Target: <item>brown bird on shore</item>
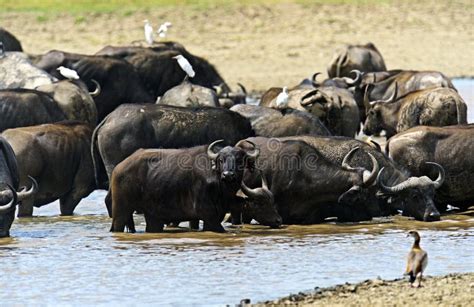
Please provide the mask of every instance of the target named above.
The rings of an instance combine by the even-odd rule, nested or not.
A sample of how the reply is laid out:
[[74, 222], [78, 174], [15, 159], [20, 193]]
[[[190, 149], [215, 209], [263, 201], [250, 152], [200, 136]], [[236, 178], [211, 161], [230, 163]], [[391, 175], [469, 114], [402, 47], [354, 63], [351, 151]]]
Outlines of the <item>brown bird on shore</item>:
[[405, 275], [409, 275], [410, 278], [409, 281], [412, 288], [418, 276], [419, 280], [417, 287], [421, 287], [422, 277], [424, 271], [427, 266], [428, 262], [428, 256], [427, 252], [421, 249], [420, 244], [420, 236], [417, 231], [411, 231], [406, 235], [414, 237], [414, 242], [412, 247], [408, 255], [407, 264]]

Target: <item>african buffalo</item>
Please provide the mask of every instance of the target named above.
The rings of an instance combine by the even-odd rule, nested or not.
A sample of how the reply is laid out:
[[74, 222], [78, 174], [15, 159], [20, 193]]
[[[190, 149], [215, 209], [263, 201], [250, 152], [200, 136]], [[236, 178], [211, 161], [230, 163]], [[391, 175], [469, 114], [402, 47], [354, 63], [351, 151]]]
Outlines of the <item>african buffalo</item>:
[[95, 188], [93, 165], [90, 152], [90, 142], [92, 135], [92, 130], [88, 125], [78, 122], [64, 122], [5, 130], [2, 135], [11, 145], [17, 157], [19, 170], [20, 184], [26, 184], [29, 175], [36, 179], [39, 185], [39, 191], [31, 197], [23, 199], [19, 207], [18, 216], [31, 216], [33, 212], [33, 206], [38, 207], [48, 204], [58, 199], [60, 200], [61, 215], [72, 215], [75, 208], [81, 199], [89, 195]]
[[0, 41], [3, 45], [3, 50], [6, 51], [19, 51], [19, 52], [23, 51], [22, 48], [21, 44], [18, 39], [4, 28], [0, 27]]
[[109, 180], [115, 166], [139, 148], [183, 148], [206, 144], [218, 139], [224, 139], [226, 144], [234, 144], [238, 141], [254, 134], [249, 121], [240, 115], [227, 109], [207, 107], [187, 108], [152, 104], [134, 105], [121, 105], [98, 125], [93, 134], [92, 151], [100, 154], [100, 161], [96, 161], [94, 156], [98, 186], [107, 188], [107, 179], [102, 177], [102, 169], [103, 165]]
[[0, 89], [9, 89], [22, 88], [33, 89], [39, 86], [56, 82], [57, 79], [43, 70], [36, 67], [31, 63], [26, 54], [19, 52], [6, 52], [4, 56], [0, 58]]
[[63, 80], [52, 84], [47, 84], [40, 86], [35, 90], [25, 89], [12, 89], [0, 90], [0, 132], [7, 129], [20, 127], [31, 126], [48, 123], [52, 123], [65, 120], [76, 120], [84, 122], [94, 128], [97, 123], [97, 113], [95, 105], [90, 94], [95, 95], [96, 93], [88, 93], [83, 82]]
[[366, 105], [371, 105], [367, 111], [367, 117], [364, 124], [364, 133], [368, 135], [376, 134], [385, 129], [387, 138], [389, 138], [397, 133], [404, 131], [412, 127], [420, 125], [437, 126], [443, 126], [461, 124], [467, 124], [467, 106], [456, 90], [447, 87], [422, 90], [410, 93], [403, 97], [397, 99], [397, 85], [396, 83], [394, 94], [388, 99], [368, 102], [365, 98]]
[[342, 137], [300, 136], [291, 137], [281, 138], [281, 140], [295, 140], [304, 141], [316, 149], [327, 159], [336, 164], [341, 164], [348, 153], [355, 148], [360, 148], [348, 161], [351, 165], [356, 165], [368, 169], [372, 164], [371, 160], [367, 158], [369, 153], [376, 158], [381, 169], [377, 178], [377, 184], [370, 188], [377, 197], [377, 201], [379, 204], [380, 214], [385, 215], [398, 212], [396, 210], [401, 210], [404, 215], [413, 217], [418, 220], [427, 221], [435, 221], [440, 219], [440, 214], [434, 204], [434, 192], [444, 180], [444, 171], [442, 167], [438, 165], [430, 165], [439, 172], [436, 180], [432, 180], [427, 176], [415, 177], [406, 170], [380, 151], [378, 147], [358, 140]]
[[[221, 140], [208, 145], [185, 149], [155, 149], [139, 150], [119, 164], [113, 171], [109, 193], [112, 201], [112, 224], [111, 231], [123, 232], [126, 226], [130, 232], [135, 232], [133, 213], [137, 210], [144, 213], [146, 222], [146, 232], [162, 232], [164, 224], [180, 220], [204, 220], [204, 231], [225, 232], [221, 224], [226, 213], [240, 202], [236, 195], [241, 186], [243, 173], [245, 169], [253, 172], [254, 163], [260, 151], [253, 146], [253, 150], [246, 150], [240, 147], [240, 142], [233, 147], [227, 146], [214, 153], [214, 148]], [[281, 225], [281, 219], [274, 209], [269, 211], [273, 214], [273, 220], [269, 220], [268, 212], [261, 216], [275, 226]], [[266, 195], [258, 195], [269, 200], [272, 207], [271, 192]], [[242, 189], [252, 196], [247, 187], [243, 185]]]
[[[302, 141], [282, 140], [271, 138], [257, 137], [246, 139], [260, 147], [260, 154], [256, 161], [255, 167], [267, 178], [270, 189], [274, 196], [274, 201], [281, 216], [284, 224], [311, 224], [323, 222], [325, 218], [336, 216], [341, 221], [355, 221], [366, 220], [372, 218], [369, 197], [367, 190], [375, 181], [379, 169], [377, 160], [369, 153], [368, 158], [374, 163], [369, 170], [349, 164], [348, 160], [358, 149], [356, 148], [347, 154], [341, 163], [334, 163], [326, 158], [323, 154], [313, 147]], [[258, 180], [254, 174], [246, 172], [244, 178], [247, 186], [254, 186], [258, 184]]]
[[134, 47], [115, 47], [109, 46], [98, 52], [97, 55], [108, 55], [124, 59], [133, 65], [139, 74], [149, 93], [155, 97], [161, 96], [169, 89], [181, 83], [186, 74], [179, 66], [173, 57], [181, 54], [189, 61], [197, 75], [189, 81], [195, 84], [210, 88], [224, 84], [224, 88], [225, 92], [230, 92], [230, 90], [214, 66], [204, 59], [188, 52], [182, 45], [171, 42], [167, 44], [158, 44], [156, 48]]
[[165, 92], [163, 96], [157, 100], [157, 104], [161, 104], [168, 105], [184, 107], [195, 107], [202, 106], [215, 107], [219, 107], [219, 100], [216, 92], [212, 89], [190, 83], [187, 79], [180, 84], [172, 88]]
[[394, 159], [398, 164], [405, 166], [413, 175], [419, 175], [431, 171], [431, 167], [428, 163], [432, 161], [442, 165], [445, 170], [445, 181], [436, 192], [435, 201], [442, 209], [448, 204], [461, 208], [463, 210], [474, 204], [474, 188], [472, 184], [474, 177], [474, 161], [471, 156], [474, 151], [474, 125], [460, 125], [444, 127], [437, 127], [421, 126], [415, 127], [398, 134], [390, 139], [387, 144], [386, 150], [390, 157]]
[[93, 86], [93, 79], [101, 86], [101, 92], [93, 99], [96, 105], [98, 116], [98, 120], [100, 121], [118, 106], [125, 103], [154, 103], [155, 99], [146, 90], [133, 66], [124, 60], [103, 56], [91, 56], [64, 52], [53, 50], [39, 57], [34, 64], [63, 80], [57, 71], [58, 66], [64, 66], [68, 68], [76, 70], [82, 80], [89, 86]]
[[393, 95], [396, 89], [398, 97], [403, 97], [413, 92], [424, 89], [443, 87], [455, 89], [449, 78], [437, 71], [422, 71], [400, 70], [393, 70], [385, 72], [377, 72], [364, 74], [361, 79], [352, 89], [354, 93], [354, 97], [358, 105], [362, 107], [367, 111], [370, 106], [364, 100], [365, 94], [369, 101], [386, 100]]
[[349, 90], [333, 86], [324, 86], [311, 91], [301, 98], [300, 104], [309, 110], [313, 114], [320, 118], [321, 120], [333, 135], [353, 137], [360, 131], [360, 121], [359, 108]]
[[[359, 109], [350, 91], [343, 87], [337, 87], [332, 83], [325, 83], [321, 84], [314, 82], [316, 73], [312, 82], [306, 79], [298, 85], [288, 90], [288, 108], [309, 112], [318, 117], [333, 135], [338, 135], [354, 137], [359, 130]], [[282, 88], [273, 87], [266, 91], [262, 96], [260, 103], [261, 106], [276, 108], [276, 98], [282, 92]], [[357, 83], [361, 76], [359, 72], [356, 72], [356, 76], [354, 80], [348, 77], [340, 78], [339, 82], [345, 82], [349, 85]]]
[[25, 198], [31, 197], [37, 191], [37, 184], [35, 180], [30, 177], [33, 184], [31, 189], [27, 191], [24, 190], [17, 192], [19, 185], [19, 179], [18, 168], [15, 154], [9, 143], [4, 138], [0, 136], [0, 238], [9, 236], [9, 231], [13, 222], [16, 208], [17, 202]]
[[340, 77], [349, 77], [351, 71], [355, 69], [364, 72], [372, 72], [385, 71], [386, 67], [382, 56], [373, 43], [368, 43], [365, 45], [345, 45], [344, 47], [337, 51], [327, 68], [329, 78]]
[[230, 110], [238, 113], [249, 120], [256, 135], [267, 137], [277, 137], [297, 135], [331, 135], [331, 134], [321, 121], [315, 116], [310, 113], [289, 108], [281, 110], [259, 106], [240, 104], [232, 107]]

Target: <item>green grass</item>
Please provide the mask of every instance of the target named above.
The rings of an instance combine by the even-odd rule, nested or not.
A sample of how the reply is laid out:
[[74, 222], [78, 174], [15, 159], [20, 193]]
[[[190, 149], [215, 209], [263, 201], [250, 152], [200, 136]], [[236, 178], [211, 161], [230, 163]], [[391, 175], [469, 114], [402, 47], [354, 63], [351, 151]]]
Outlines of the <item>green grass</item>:
[[[173, 0], [111, 0], [105, 1], [83, 0], [0, 0], [0, 12], [11, 11], [15, 12], [24, 11], [47, 13], [59, 13], [63, 12], [74, 13], [99, 12], [123, 11], [129, 14], [134, 11], [142, 9], [150, 9], [159, 7], [180, 6], [191, 6], [197, 8], [206, 8], [220, 6], [239, 5], [262, 4], [271, 4], [285, 2], [301, 3], [306, 5], [323, 3], [338, 4], [344, 3], [355, 4], [368, 3], [373, 4], [382, 2], [375, 0]], [[384, 0], [383, 3], [391, 0]]]

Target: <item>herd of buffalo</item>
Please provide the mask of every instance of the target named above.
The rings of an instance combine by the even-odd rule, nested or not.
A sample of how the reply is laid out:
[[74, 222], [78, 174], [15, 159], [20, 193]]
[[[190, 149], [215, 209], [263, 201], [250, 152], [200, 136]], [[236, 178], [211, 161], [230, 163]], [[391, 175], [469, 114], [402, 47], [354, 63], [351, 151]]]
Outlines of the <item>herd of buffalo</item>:
[[[32, 216], [34, 208], [59, 200], [61, 215], [72, 215], [78, 203], [96, 189], [109, 190], [104, 202], [112, 221], [111, 231], [135, 231], [133, 214], [144, 214], [147, 232], [161, 232], [165, 225], [189, 221], [191, 228], [198, 228], [201, 220], [204, 230], [223, 232], [223, 218], [230, 213], [232, 223], [248, 223], [253, 220], [265, 226], [277, 227], [283, 224], [315, 224], [332, 217], [342, 222], [354, 222], [401, 213], [422, 221], [436, 221], [450, 204], [464, 211], [474, 202], [474, 125], [467, 125], [467, 106], [449, 79], [438, 71], [388, 70], [380, 53], [373, 44], [345, 46], [336, 53], [327, 68], [328, 79], [320, 81], [317, 73], [293, 87], [271, 87], [262, 96], [258, 105], [246, 103], [247, 91], [240, 83], [233, 90], [207, 60], [192, 54], [179, 43], [165, 42], [150, 45], [108, 46], [89, 56], [55, 50], [39, 55], [23, 53], [20, 42], [10, 33], [0, 27], [0, 237], [8, 236], [18, 206], [18, 217]], [[366, 135], [386, 135], [388, 144], [384, 148], [369, 138], [365, 141], [356, 139], [362, 128]], [[194, 78], [188, 78], [175, 57], [183, 54], [195, 71]], [[81, 79], [67, 79], [57, 70], [62, 67], [75, 70]], [[281, 94], [287, 95], [282, 105]]]

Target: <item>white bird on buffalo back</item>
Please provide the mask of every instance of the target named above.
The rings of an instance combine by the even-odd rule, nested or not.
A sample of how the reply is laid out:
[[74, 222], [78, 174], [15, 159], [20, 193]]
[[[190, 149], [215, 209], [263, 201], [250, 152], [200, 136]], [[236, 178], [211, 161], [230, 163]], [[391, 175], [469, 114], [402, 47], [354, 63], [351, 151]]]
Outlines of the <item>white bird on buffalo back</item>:
[[171, 22], [166, 22], [162, 24], [157, 31], [159, 37], [164, 38], [166, 37], [168, 29], [173, 26]]
[[154, 41], [153, 28], [149, 21], [148, 20], [144, 20], [145, 25], [144, 26], [144, 33], [146, 42], [150, 45], [152, 45]]
[[181, 55], [176, 55], [178, 56], [172, 57], [177, 60], [178, 63], [181, 68], [187, 75], [185, 79], [188, 77], [193, 78], [195, 75], [195, 71], [194, 71], [192, 66], [189, 62], [185, 57]]
[[62, 76], [70, 80], [76, 80], [80, 79], [79, 75], [78, 74], [75, 70], [67, 68], [63, 66], [61, 66], [57, 68], [57, 69]]
[[285, 86], [280, 94], [277, 96], [276, 101], [276, 106], [278, 109], [282, 109], [287, 107], [289, 98], [288, 91], [287, 87]]

